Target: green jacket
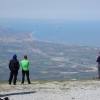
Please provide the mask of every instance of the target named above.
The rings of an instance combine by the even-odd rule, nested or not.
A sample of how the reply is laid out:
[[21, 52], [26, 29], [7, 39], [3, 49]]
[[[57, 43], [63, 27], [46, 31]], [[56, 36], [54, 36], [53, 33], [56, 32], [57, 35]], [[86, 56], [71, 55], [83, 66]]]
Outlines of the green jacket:
[[21, 62], [22, 70], [27, 71], [29, 70], [29, 61], [27, 60], [22, 60]]

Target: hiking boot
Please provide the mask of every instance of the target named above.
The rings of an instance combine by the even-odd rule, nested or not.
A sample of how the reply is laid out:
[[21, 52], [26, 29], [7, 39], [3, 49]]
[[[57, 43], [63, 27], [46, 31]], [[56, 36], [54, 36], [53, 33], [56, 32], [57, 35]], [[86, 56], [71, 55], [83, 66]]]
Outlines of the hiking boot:
[[9, 82], [9, 85], [11, 85], [11, 82]]
[[30, 84], [32, 83], [27, 83]]

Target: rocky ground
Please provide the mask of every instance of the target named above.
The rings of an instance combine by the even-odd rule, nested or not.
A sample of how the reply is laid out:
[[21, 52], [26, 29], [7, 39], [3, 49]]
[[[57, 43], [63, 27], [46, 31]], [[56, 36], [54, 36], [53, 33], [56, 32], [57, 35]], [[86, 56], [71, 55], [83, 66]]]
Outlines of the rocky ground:
[[8, 99], [11, 100], [100, 100], [100, 81], [98, 80], [82, 80], [80, 81], [33, 81], [32, 84], [27, 84], [27, 83], [26, 81], [24, 85], [19, 84], [21, 83], [19, 82], [17, 82], [17, 85], [10, 85], [6, 83], [0, 83], [0, 98], [2, 98], [2, 99], [6, 97], [10, 98]]

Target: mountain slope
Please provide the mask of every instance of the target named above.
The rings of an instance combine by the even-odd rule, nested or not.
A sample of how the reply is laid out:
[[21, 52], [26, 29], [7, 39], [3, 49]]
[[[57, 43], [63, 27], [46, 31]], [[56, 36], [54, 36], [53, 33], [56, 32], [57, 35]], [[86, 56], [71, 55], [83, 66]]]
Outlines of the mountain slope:
[[[31, 31], [24, 31], [11, 29], [0, 27], [0, 68], [0, 81], [4, 81], [8, 80], [9, 76], [9, 70], [8, 65], [9, 61], [12, 57], [12, 55], [16, 53], [18, 57], [19, 62], [20, 61], [22, 60], [24, 55], [26, 54], [27, 55], [29, 60], [30, 60], [30, 78], [33, 79], [53, 80], [66, 80], [74, 78], [79, 79], [90, 79], [97, 75], [97, 65], [96, 61], [98, 53], [100, 48], [94, 47], [82, 46], [68, 45], [64, 45], [51, 43], [39, 41], [36, 40], [31, 37], [32, 33]], [[18, 78], [18, 80], [21, 80], [21, 69], [20, 67]]]

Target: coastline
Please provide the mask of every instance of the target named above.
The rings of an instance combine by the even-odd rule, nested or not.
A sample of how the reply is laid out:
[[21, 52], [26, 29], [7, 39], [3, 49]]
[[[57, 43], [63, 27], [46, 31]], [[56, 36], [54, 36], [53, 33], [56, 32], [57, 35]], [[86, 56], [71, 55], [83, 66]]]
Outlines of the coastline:
[[36, 40], [35, 37], [34, 39], [32, 35], [36, 32], [34, 31], [31, 33], [30, 34], [31, 39]]

